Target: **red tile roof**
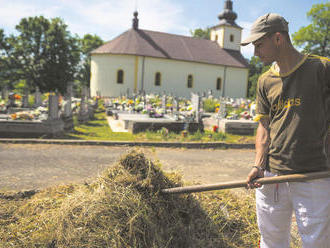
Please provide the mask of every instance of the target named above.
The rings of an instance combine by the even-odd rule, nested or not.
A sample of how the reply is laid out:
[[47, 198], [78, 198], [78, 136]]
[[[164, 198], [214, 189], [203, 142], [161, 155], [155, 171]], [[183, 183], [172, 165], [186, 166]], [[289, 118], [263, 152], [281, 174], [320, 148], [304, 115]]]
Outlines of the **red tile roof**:
[[137, 29], [139, 30], [130, 29], [117, 37], [111, 41], [92, 51], [91, 54], [125, 54], [163, 58], [195, 62], [236, 67], [247, 68], [248, 64], [240, 52], [221, 48], [216, 42], [204, 39], [184, 36], [152, 31]]

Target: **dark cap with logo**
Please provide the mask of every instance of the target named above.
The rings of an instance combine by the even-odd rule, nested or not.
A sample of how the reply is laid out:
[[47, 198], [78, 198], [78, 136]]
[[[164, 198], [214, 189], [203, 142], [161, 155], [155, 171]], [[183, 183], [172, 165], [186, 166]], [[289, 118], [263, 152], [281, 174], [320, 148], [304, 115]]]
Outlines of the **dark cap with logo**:
[[248, 37], [243, 41], [241, 43], [242, 46], [248, 45], [250, 43], [258, 40], [263, 37], [267, 34], [277, 32], [284, 31], [288, 32], [288, 22], [281, 16], [277, 14], [273, 13], [269, 13], [260, 17], [253, 23], [249, 37]]

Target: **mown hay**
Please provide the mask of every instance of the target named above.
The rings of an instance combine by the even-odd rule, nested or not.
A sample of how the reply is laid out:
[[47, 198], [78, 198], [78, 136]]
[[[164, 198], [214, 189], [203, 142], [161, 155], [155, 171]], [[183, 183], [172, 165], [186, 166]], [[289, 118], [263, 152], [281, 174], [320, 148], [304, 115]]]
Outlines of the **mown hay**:
[[160, 189], [183, 185], [180, 178], [176, 173], [164, 175], [160, 168], [137, 151], [132, 151], [121, 159], [117, 165], [108, 169], [91, 184], [71, 185], [50, 188], [36, 194], [30, 198], [20, 202], [16, 199], [6, 200], [4, 214], [0, 216], [0, 247], [74, 247], [153, 248], [179, 248], [220, 247], [226, 248], [237, 247], [256, 247], [258, 238], [252, 201], [246, 198], [240, 200], [227, 191], [219, 193], [205, 193], [185, 195], [166, 195], [160, 193]]

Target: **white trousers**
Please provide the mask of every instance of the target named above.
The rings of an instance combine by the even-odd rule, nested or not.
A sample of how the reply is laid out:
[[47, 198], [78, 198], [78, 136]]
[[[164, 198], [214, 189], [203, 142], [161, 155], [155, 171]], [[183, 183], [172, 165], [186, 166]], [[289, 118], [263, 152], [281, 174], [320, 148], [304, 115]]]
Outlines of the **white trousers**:
[[[301, 237], [304, 248], [330, 248], [330, 178], [326, 178], [304, 182], [284, 183], [272, 185], [264, 185], [260, 188], [256, 189], [256, 203], [258, 224], [261, 236], [260, 245], [261, 248], [290, 248], [290, 234], [292, 215], [293, 211], [295, 214], [299, 233]], [[265, 171], [265, 177], [275, 176], [272, 173]]]

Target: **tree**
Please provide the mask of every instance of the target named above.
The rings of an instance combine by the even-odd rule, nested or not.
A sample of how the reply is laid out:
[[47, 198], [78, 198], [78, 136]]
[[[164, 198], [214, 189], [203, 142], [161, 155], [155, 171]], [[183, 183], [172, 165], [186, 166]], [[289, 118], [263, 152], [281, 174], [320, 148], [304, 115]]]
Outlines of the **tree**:
[[198, 28], [192, 31], [191, 29], [190, 32], [192, 36], [193, 37], [197, 38], [210, 39], [210, 33], [211, 29], [208, 27], [205, 29]]
[[265, 72], [270, 68], [270, 64], [269, 66], [263, 66], [263, 65], [259, 58], [254, 56], [251, 59], [249, 62], [249, 69], [248, 88], [248, 97], [251, 98], [255, 98], [256, 96], [256, 90], [258, 78]]
[[5, 42], [5, 51], [10, 63], [11, 68], [15, 71], [15, 76], [20, 79], [25, 80], [30, 89], [38, 86], [42, 92], [53, 91], [64, 93], [66, 89], [66, 85], [73, 80], [77, 70], [77, 66], [79, 62], [79, 52], [76, 38], [71, 37], [70, 33], [66, 30], [67, 27], [60, 18], [56, 18], [49, 20], [41, 16], [35, 17], [23, 18], [16, 27], [19, 34], [16, 36], [11, 35]]
[[86, 34], [83, 38], [79, 40], [79, 44], [81, 53], [81, 64], [77, 78], [81, 83], [83, 85], [89, 86], [90, 84], [90, 80], [91, 74], [90, 70], [91, 64], [91, 59], [90, 52], [105, 43], [103, 41], [99, 36], [96, 35]]
[[309, 26], [303, 27], [293, 34], [293, 43], [299, 47], [303, 47], [303, 53], [311, 53], [323, 56], [330, 57], [330, 2], [323, 4], [314, 4], [311, 9], [306, 15], [313, 21]]
[[1, 28], [0, 31], [0, 85], [1, 89], [5, 85], [11, 88], [14, 86], [12, 85], [17, 79], [18, 81], [19, 70], [16, 69], [13, 65], [13, 61], [11, 60], [9, 55], [12, 53], [12, 48], [9, 46], [8, 41], [9, 38], [5, 36], [4, 32]]

